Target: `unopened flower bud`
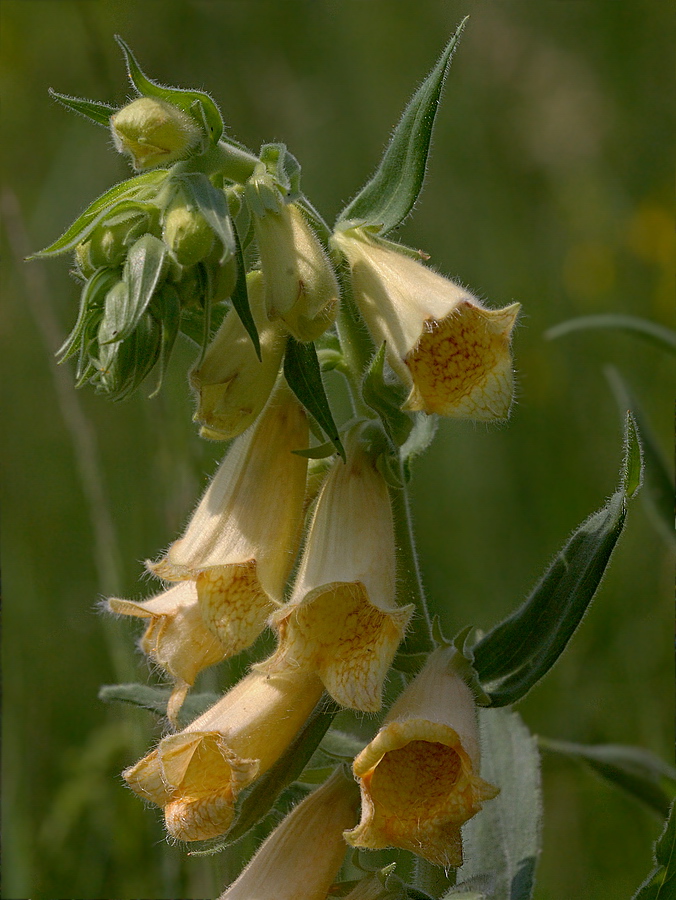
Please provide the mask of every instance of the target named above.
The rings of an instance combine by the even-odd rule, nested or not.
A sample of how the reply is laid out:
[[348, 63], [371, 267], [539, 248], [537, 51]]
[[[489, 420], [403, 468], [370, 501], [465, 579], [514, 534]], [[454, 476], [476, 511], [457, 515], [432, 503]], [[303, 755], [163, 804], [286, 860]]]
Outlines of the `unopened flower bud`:
[[196, 209], [188, 204], [180, 191], [176, 198], [169, 207], [164, 216], [162, 237], [166, 245], [174, 255], [180, 265], [188, 267], [192, 266], [206, 257], [210, 252], [214, 243], [214, 233], [202, 214]]
[[247, 283], [250, 308], [258, 330], [262, 360], [257, 357], [253, 344], [236, 311], [232, 309], [227, 313], [217, 333], [209, 346], [199, 367], [190, 373], [190, 382], [199, 394], [199, 403], [195, 418], [202, 426], [201, 435], [219, 440], [227, 440], [240, 434], [253, 423], [267, 402], [278, 375], [285, 347], [286, 331], [281, 320], [270, 321], [265, 312], [264, 284], [260, 271], [248, 274]]
[[265, 282], [267, 308], [270, 316], [279, 316], [296, 339], [302, 341], [314, 341], [331, 326], [336, 316], [339, 293], [338, 283], [330, 261], [301, 211], [295, 204], [282, 205], [278, 212], [269, 211], [262, 217], [254, 216], [256, 236]]
[[151, 232], [150, 216], [146, 213], [133, 210], [129, 210], [105, 219], [92, 233], [89, 244], [89, 258], [92, 265], [96, 268], [119, 265], [123, 263], [127, 254], [129, 246], [144, 234]]
[[172, 104], [156, 98], [140, 97], [121, 109], [111, 117], [111, 130], [116, 149], [130, 157], [135, 168], [141, 170], [168, 164], [187, 157], [196, 146], [201, 138], [200, 128], [190, 116]]

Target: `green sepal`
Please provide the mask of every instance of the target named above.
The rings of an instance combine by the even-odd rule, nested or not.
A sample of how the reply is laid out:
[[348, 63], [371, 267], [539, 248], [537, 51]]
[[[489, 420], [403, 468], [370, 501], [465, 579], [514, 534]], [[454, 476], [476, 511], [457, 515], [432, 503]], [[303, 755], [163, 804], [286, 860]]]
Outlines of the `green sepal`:
[[392, 663], [392, 667], [396, 670], [406, 675], [416, 675], [423, 667], [428, 657], [428, 653], [424, 652], [413, 653], [409, 653], [402, 651], [398, 651]]
[[300, 198], [301, 194], [300, 188], [301, 166], [296, 158], [283, 143], [273, 143], [262, 145], [259, 158], [282, 192], [287, 203], [294, 202]]
[[56, 354], [58, 361], [62, 362], [74, 355], [82, 346], [82, 340], [91, 316], [97, 312], [103, 313], [107, 292], [121, 279], [121, 269], [112, 268], [98, 270], [83, 286], [77, 320], [70, 334]]
[[132, 333], [149, 305], [164, 272], [168, 251], [166, 245], [159, 239], [150, 234], [146, 234], [135, 242], [129, 251], [123, 272], [123, 278], [127, 288], [127, 306], [116, 312], [117, 330], [109, 342], [123, 340]]
[[331, 440], [310, 448], [296, 450], [290, 451], [295, 455], [305, 458], [318, 460], [328, 458], [334, 454], [336, 449], [334, 444]]
[[614, 393], [621, 415], [625, 415], [627, 410], [631, 409], [639, 429], [645, 462], [643, 475], [642, 500], [647, 507], [656, 526], [666, 541], [673, 545], [676, 540], [676, 532], [674, 528], [674, 481], [661, 448], [640, 405], [618, 371], [613, 366], [607, 366], [604, 371]]
[[438, 417], [421, 412], [415, 415], [411, 432], [407, 440], [401, 448], [400, 452], [404, 477], [407, 482], [412, 478], [412, 468], [414, 461], [428, 449], [435, 437], [438, 426]]
[[173, 180], [181, 183], [185, 190], [188, 199], [192, 201], [222, 244], [223, 251], [219, 261], [222, 266], [236, 254], [236, 241], [234, 231], [229, 213], [228, 205], [224, 192], [213, 186], [205, 174], [199, 173], [185, 173], [175, 176]]
[[250, 307], [248, 297], [246, 273], [243, 252], [237, 231], [233, 228], [233, 235], [235, 243], [235, 250], [237, 265], [237, 277], [231, 300], [243, 326], [250, 337], [259, 361], [262, 360], [259, 335]]
[[117, 110], [113, 107], [107, 104], [82, 98], [72, 97], [55, 91], [49, 87], [48, 91], [49, 95], [67, 108], [107, 128], [110, 126], [110, 118]]
[[672, 804], [664, 829], [654, 846], [654, 860], [655, 868], [635, 894], [632, 900], [672, 900], [676, 892], [676, 804]]
[[[131, 334], [123, 340], [111, 343], [109, 329], [116, 330], [119, 325], [113, 317], [107, 321], [105, 330], [102, 322], [99, 328], [99, 359], [91, 358], [96, 370], [89, 380], [99, 392], [104, 393], [111, 399], [117, 401], [124, 399], [133, 393], [153, 368], [161, 351], [161, 329], [158, 323], [150, 313], [145, 311]], [[117, 304], [118, 310], [124, 309], [126, 303]], [[120, 283], [121, 294], [126, 286]], [[116, 292], [114, 287], [107, 299]]]
[[216, 145], [223, 133], [224, 127], [222, 116], [216, 104], [208, 94], [198, 91], [165, 87], [149, 79], [143, 72], [137, 62], [130, 48], [120, 36], [116, 34], [115, 38], [124, 55], [129, 77], [136, 90], [143, 96], [156, 98], [172, 104], [191, 116], [202, 128], [212, 145]]
[[340, 707], [326, 695], [323, 695], [303, 727], [279, 760], [255, 782], [252, 788], [245, 793], [239, 804], [234, 822], [222, 841], [207, 850], [190, 853], [196, 856], [214, 854], [233, 844], [267, 816], [283, 790], [293, 782], [298, 779], [328, 730]]
[[289, 386], [298, 399], [320, 426], [344, 461], [346, 461], [346, 455], [329, 404], [323, 383], [317, 354], [314, 344], [296, 341], [290, 334], [287, 341], [284, 363], [284, 375]]
[[[160, 687], [137, 683], [127, 683], [125, 684], [104, 685], [99, 688], [98, 698], [104, 702], [121, 702], [130, 704], [154, 713], [159, 716], [166, 717], [168, 704], [172, 691], [171, 687]], [[221, 695], [210, 693], [199, 693], [188, 695], [181, 708], [177, 718], [179, 727], [184, 727], [221, 699]]]
[[29, 259], [40, 258], [58, 255], [73, 249], [80, 242], [98, 225], [100, 221], [117, 208], [116, 201], [127, 200], [142, 200], [149, 194], [143, 189], [147, 187], [154, 187], [167, 177], [167, 171], [162, 169], [156, 169], [127, 180], [111, 188], [93, 202], [78, 218], [57, 241], [46, 248], [31, 255]]
[[380, 233], [385, 234], [400, 225], [414, 206], [423, 186], [433, 127], [442, 89], [452, 56], [465, 25], [464, 19], [442, 53], [435, 67], [412, 97], [395, 129], [389, 144], [373, 177], [341, 213], [336, 224], [347, 222], [357, 225], [379, 226]]
[[155, 389], [151, 393], [150, 398], [156, 397], [162, 386], [169, 360], [178, 335], [181, 321], [181, 306], [178, 294], [173, 285], [165, 283], [159, 289], [154, 296], [150, 306], [150, 310], [153, 316], [159, 323], [161, 332], [159, 358], [159, 372]]
[[400, 409], [405, 399], [406, 389], [399, 383], [386, 383], [384, 369], [386, 345], [383, 343], [371, 362], [365, 374], [361, 388], [362, 398], [369, 407], [377, 413], [389, 438], [396, 447], [402, 446], [410, 436], [413, 426], [412, 418]]
[[642, 456], [635, 421], [628, 412], [625, 429], [625, 451], [619, 487], [604, 506], [579, 526], [555, 558], [522, 606], [484, 636], [474, 647], [474, 665], [483, 684], [492, 683], [487, 689], [492, 706], [504, 706], [518, 701], [547, 673], [557, 660], [580, 623], [600, 583], [625, 522], [628, 492], [637, 490], [636, 474], [642, 467]]
[[484, 804], [482, 811], [463, 826], [463, 849], [465, 862], [457, 871], [458, 888], [464, 885], [465, 889], [487, 883], [492, 889], [485, 892], [497, 900], [530, 900], [535, 882], [535, 870], [541, 847], [542, 807], [540, 762], [536, 739], [516, 713], [506, 709], [494, 710], [479, 709], [480, 744], [482, 749], [481, 778], [500, 788], [500, 793]]
[[676, 331], [644, 318], [626, 315], [612, 314], [600, 314], [577, 317], [563, 322], [549, 329], [544, 333], [544, 337], [549, 340], [557, 339], [577, 331], [598, 329], [607, 330], [620, 330], [642, 338], [663, 350], [676, 355]]
[[610, 744], [588, 745], [569, 742], [540, 737], [539, 742], [542, 749], [579, 760], [586, 764], [596, 773], [614, 785], [621, 788], [645, 804], [662, 817], [667, 815], [671, 804], [676, 796], [676, 768], [666, 763], [656, 755], [643, 748], [625, 745]]

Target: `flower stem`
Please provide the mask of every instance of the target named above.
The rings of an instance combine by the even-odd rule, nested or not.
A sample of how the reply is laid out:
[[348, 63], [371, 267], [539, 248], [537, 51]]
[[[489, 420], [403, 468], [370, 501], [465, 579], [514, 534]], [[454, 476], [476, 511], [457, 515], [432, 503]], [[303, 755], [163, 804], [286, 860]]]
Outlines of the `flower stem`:
[[432, 624], [423, 587], [416, 549], [407, 487], [403, 475], [403, 467], [400, 463], [400, 474], [403, 486], [399, 488], [390, 487], [390, 495], [394, 524], [397, 553], [397, 588], [398, 602], [402, 605], [414, 602], [417, 613], [414, 617], [402, 648], [405, 653], [426, 653], [433, 649]]

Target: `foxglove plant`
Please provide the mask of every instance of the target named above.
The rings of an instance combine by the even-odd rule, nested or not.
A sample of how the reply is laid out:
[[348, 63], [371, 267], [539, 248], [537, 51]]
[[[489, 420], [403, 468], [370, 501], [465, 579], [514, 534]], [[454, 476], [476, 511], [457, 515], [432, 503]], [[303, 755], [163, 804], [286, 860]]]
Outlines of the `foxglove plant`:
[[[159, 744], [122, 773], [132, 790], [162, 810], [169, 836], [183, 842], [213, 841], [203, 852], [227, 851], [242, 863], [240, 838], [252, 829], [268, 838], [222, 898], [324, 900], [329, 896], [415, 898], [449, 896], [467, 858], [474, 884], [492, 884], [495, 896], [530, 898], [540, 838], [539, 768], [533, 738], [510, 708], [554, 665], [586, 612], [623, 527], [627, 503], [641, 484], [641, 455], [635, 424], [629, 415], [620, 485], [609, 501], [578, 528], [522, 605], [485, 635], [467, 626], [449, 641], [430, 617], [419, 574], [408, 503], [412, 464], [434, 438], [433, 416], [491, 421], [508, 419], [513, 396], [511, 340], [520, 304], [491, 309], [425, 263], [427, 257], [388, 238], [411, 211], [423, 185], [432, 130], [444, 82], [463, 22], [404, 111], [375, 174], [329, 227], [301, 189], [299, 163], [283, 144], [265, 144], [257, 155], [224, 135], [221, 114], [208, 94], [160, 86], [145, 76], [128, 47], [120, 40], [137, 99], [116, 111], [101, 103], [57, 95], [62, 104], [112, 129], [114, 143], [140, 173], [104, 193], [41, 257], [72, 251], [82, 287], [78, 320], [59, 355], [76, 358], [76, 379], [115, 399], [126, 397], [156, 369], [158, 390], [179, 334], [197, 346], [197, 358], [189, 374], [202, 438], [234, 441], [180, 538], [148, 569], [166, 584], [149, 600], [108, 599], [109, 611], [148, 622], [139, 646], [172, 679], [171, 695], [157, 694], [169, 721]], [[214, 703], [187, 695], [203, 668], [244, 653], [250, 670]], [[348, 419], [338, 422], [322, 374], [332, 369], [345, 376], [353, 407]], [[370, 713], [367, 740], [334, 727], [341, 708]], [[368, 851], [390, 848], [397, 863], [369, 865]], [[263, 660], [258, 638], [269, 626], [278, 646]], [[121, 686], [105, 693], [146, 705], [137, 689]], [[309, 794], [280, 822], [280, 812], [301, 794]], [[496, 863], [495, 846], [508, 848]]]

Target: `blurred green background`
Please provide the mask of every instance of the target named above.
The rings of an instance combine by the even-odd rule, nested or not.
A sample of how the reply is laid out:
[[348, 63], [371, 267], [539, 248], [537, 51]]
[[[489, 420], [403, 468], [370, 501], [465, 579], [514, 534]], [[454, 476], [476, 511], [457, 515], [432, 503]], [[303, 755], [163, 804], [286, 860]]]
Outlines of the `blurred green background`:
[[[4, 767], [3, 898], [215, 898], [225, 882], [228, 859], [192, 859], [164, 842], [157, 817], [124, 788], [118, 772], [141, 755], [159, 732], [146, 713], [97, 701], [100, 683], [148, 678], [148, 668], [134, 649], [130, 623], [105, 623], [95, 606], [104, 595], [137, 596], [147, 592], [141, 565], [176, 537], [223, 448], [200, 441], [191, 422], [192, 403], [184, 376], [193, 354], [183, 347], [162, 396], [114, 405], [73, 386], [69, 368], [56, 369], [51, 356], [73, 324], [78, 294], [66, 261], [21, 263], [22, 256], [53, 241], [90, 201], [129, 172], [104, 131], [51, 102], [47, 88], [122, 105], [130, 95], [114, 33], [128, 40], [148, 74], [165, 83], [209, 90], [221, 107], [231, 135], [256, 149], [265, 141], [285, 141], [302, 163], [305, 192], [330, 221], [371, 172], [404, 104], [464, 14], [472, 15], [450, 73], [438, 122], [426, 190], [400, 238], [430, 253], [432, 263], [498, 307], [518, 299], [524, 310], [514, 341], [519, 398], [509, 424], [491, 427], [447, 421], [414, 476], [413, 491], [421, 561], [430, 598], [451, 634], [470, 622], [486, 629], [523, 597], [570, 531], [613, 491], [621, 458], [621, 419], [603, 368], [613, 364], [630, 383], [665, 450], [670, 445], [673, 366], [665, 354], [621, 332], [588, 332], [547, 343], [542, 332], [571, 316], [618, 311], [673, 325], [672, 122], [667, 102], [675, 11], [657, 0], [566, 2], [562, 0], [239, 0], [2, 0], [3, 303], [0, 312], [3, 376]], [[600, 594], [565, 657], [518, 708], [533, 731], [566, 741], [637, 743], [672, 761], [672, 554], [641, 503], [636, 503]], [[545, 825], [537, 898], [628, 898], [649, 869], [660, 822], [639, 804], [568, 761], [544, 758]]]

